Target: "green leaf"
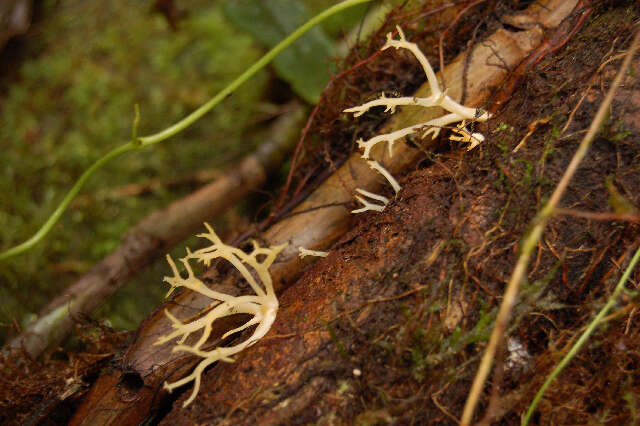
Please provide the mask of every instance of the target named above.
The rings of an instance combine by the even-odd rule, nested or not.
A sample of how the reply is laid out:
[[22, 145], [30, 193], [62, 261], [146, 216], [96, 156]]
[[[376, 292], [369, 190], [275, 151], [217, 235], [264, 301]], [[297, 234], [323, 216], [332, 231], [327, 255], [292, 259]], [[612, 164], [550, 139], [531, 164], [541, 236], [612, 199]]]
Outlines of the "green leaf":
[[[333, 44], [320, 27], [315, 27], [298, 40], [288, 49], [279, 54], [274, 60], [273, 65], [279, 77], [290, 83], [293, 89], [299, 95], [308, 102], [314, 104], [318, 102], [323, 89], [330, 77], [330, 62], [333, 52]], [[224, 4], [224, 11], [233, 24], [246, 31], [257, 41], [270, 49], [312, 16], [306, 6], [300, 0], [227, 0]]]

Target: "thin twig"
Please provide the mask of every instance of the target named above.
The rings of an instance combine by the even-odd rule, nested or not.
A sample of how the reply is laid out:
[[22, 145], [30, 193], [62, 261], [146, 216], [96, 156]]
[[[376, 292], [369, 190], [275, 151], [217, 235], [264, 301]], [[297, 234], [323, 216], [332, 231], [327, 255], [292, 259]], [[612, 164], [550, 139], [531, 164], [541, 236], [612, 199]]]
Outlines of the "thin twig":
[[560, 215], [564, 215], [583, 218], [592, 220], [609, 221], [625, 221], [629, 222], [640, 223], [640, 216], [636, 215], [613, 213], [615, 212], [593, 212], [585, 211], [563, 208], [556, 208], [553, 213]]
[[528, 131], [518, 144], [513, 150], [512, 152], [515, 153], [524, 145], [528, 138], [532, 135], [536, 128], [539, 124], [546, 124], [551, 120], [551, 116], [547, 116], [540, 119], [538, 119], [529, 124], [528, 129]]
[[601, 126], [607, 114], [617, 88], [620, 84], [625, 73], [637, 48], [640, 37], [640, 30], [635, 36], [628, 50], [627, 55], [606, 96], [599, 108], [595, 117], [563, 176], [547, 204], [533, 220], [534, 227], [522, 244], [522, 251], [508, 285], [488, 344], [475, 377], [463, 411], [461, 425], [465, 426], [470, 424], [478, 401], [491, 368], [496, 351], [500, 341], [503, 338], [511, 311], [515, 303], [520, 284], [525, 274], [532, 253], [539, 241], [548, 221], [559, 202], [570, 181], [587, 152], [590, 145]]

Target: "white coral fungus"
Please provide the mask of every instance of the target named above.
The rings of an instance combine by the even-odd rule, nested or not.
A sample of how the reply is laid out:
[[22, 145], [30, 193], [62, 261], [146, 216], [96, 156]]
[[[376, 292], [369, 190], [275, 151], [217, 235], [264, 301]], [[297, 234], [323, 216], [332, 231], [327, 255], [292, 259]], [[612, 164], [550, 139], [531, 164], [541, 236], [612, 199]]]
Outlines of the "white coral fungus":
[[400, 191], [401, 187], [394, 177], [379, 163], [374, 160], [370, 160], [372, 161], [367, 161], [367, 163], [371, 169], [377, 171], [385, 177], [394, 190], [396, 194]]
[[329, 252], [324, 251], [310, 250], [305, 248], [301, 246], [298, 247], [299, 253], [299, 258], [303, 258], [307, 256], [326, 257], [329, 255]]
[[[392, 146], [395, 141], [424, 129], [423, 138], [431, 133], [433, 139], [439, 134], [440, 129], [454, 123], [465, 120], [476, 121], [485, 121], [490, 118], [491, 114], [480, 109], [466, 107], [456, 102], [441, 90], [435, 74], [426, 57], [415, 43], [408, 42], [400, 27], [396, 27], [399, 34], [399, 40], [393, 39], [392, 34], [388, 32], [386, 44], [381, 48], [384, 50], [392, 47], [398, 49], [402, 48], [410, 51], [420, 63], [426, 75], [431, 91], [431, 95], [425, 98], [415, 97], [406, 97], [388, 98], [383, 94], [380, 98], [343, 111], [354, 113], [354, 117], [358, 117], [370, 109], [377, 106], [385, 106], [385, 111], [394, 113], [397, 106], [404, 106], [441, 107], [449, 113], [435, 119], [386, 134], [376, 136], [366, 141], [359, 140], [357, 145], [364, 150], [362, 157], [366, 159], [370, 159], [370, 151], [375, 144], [382, 142], [387, 142], [390, 156], [392, 153]], [[458, 139], [452, 138], [452, 140], [461, 140], [471, 143], [469, 150], [485, 139], [479, 133], [473, 133], [466, 139]]]
[[371, 199], [382, 202], [379, 204], [370, 202], [363, 197], [356, 195], [355, 197], [359, 202], [363, 204], [363, 207], [359, 209], [353, 210], [350, 212], [353, 214], [361, 213], [370, 210], [379, 212], [384, 210], [384, 209], [389, 202], [389, 199], [381, 195], [377, 194], [358, 188], [355, 190], [362, 195]]
[[[213, 300], [195, 320], [184, 323], [165, 310], [167, 316], [173, 324], [174, 331], [158, 339], [154, 344], [159, 345], [179, 337], [173, 350], [191, 353], [203, 358], [191, 374], [173, 383], [165, 383], [164, 387], [170, 392], [176, 388], [193, 381], [195, 385], [190, 397], [183, 403], [184, 408], [194, 400], [199, 390], [202, 373], [208, 366], [217, 361], [234, 362], [232, 356], [252, 345], [265, 336], [276, 318], [278, 303], [268, 269], [286, 244], [268, 247], [260, 247], [254, 240], [252, 252], [248, 254], [237, 248], [224, 244], [209, 225], [205, 223], [208, 232], [197, 235], [212, 242], [211, 246], [192, 252], [187, 248], [187, 256], [180, 259], [187, 272], [187, 278], [181, 276], [172, 258], [166, 255], [174, 276], [163, 278], [171, 287], [167, 296], [180, 286], [201, 294]], [[212, 290], [196, 277], [189, 263], [192, 258], [209, 266], [212, 259], [222, 258], [228, 261], [237, 269], [253, 290], [254, 295], [232, 296]], [[225, 333], [222, 339], [255, 325], [257, 326], [251, 335], [241, 343], [231, 346], [222, 346], [207, 350], [201, 349], [209, 338], [212, 330], [212, 325], [217, 319], [236, 314], [248, 314], [252, 316], [246, 323]], [[192, 344], [185, 344], [188, 337], [202, 329], [199, 339]]]

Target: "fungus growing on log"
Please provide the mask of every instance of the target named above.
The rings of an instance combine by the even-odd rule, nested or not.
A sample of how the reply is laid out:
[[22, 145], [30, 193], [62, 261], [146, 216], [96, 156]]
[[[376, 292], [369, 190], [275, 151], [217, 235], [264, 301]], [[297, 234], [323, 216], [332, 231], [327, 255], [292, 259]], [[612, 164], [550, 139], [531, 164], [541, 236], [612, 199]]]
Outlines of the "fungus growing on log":
[[[185, 323], [173, 316], [169, 311], [165, 310], [167, 317], [171, 320], [174, 331], [158, 339], [154, 344], [159, 345], [180, 338], [172, 350], [191, 353], [203, 358], [192, 373], [173, 383], [165, 383], [164, 388], [170, 392], [176, 388], [193, 381], [194, 387], [191, 396], [183, 403], [184, 408], [194, 400], [199, 390], [202, 373], [210, 365], [217, 361], [234, 362], [233, 356], [260, 340], [270, 329], [277, 315], [278, 301], [274, 291], [272, 280], [268, 269], [286, 244], [268, 247], [261, 247], [253, 240], [253, 250], [248, 254], [237, 248], [224, 244], [209, 225], [205, 223], [208, 232], [197, 236], [210, 240], [213, 245], [192, 252], [187, 248], [187, 256], [180, 259], [187, 272], [186, 279], [180, 274], [173, 259], [166, 255], [174, 276], [163, 278], [171, 287], [167, 297], [178, 287], [184, 287], [212, 299], [211, 304], [202, 311], [200, 315], [191, 321]], [[256, 294], [250, 295], [233, 296], [212, 290], [195, 276], [189, 262], [192, 258], [209, 266], [213, 259], [224, 258], [237, 269]], [[255, 325], [257, 326], [251, 335], [245, 340], [235, 345], [216, 347], [210, 350], [201, 349], [211, 335], [212, 325], [217, 319], [236, 314], [248, 314], [252, 316], [246, 323], [225, 333], [222, 339]], [[192, 334], [200, 331], [201, 335], [197, 341], [191, 344], [185, 343]]]
[[[384, 93], [379, 98], [356, 107], [345, 109], [344, 112], [354, 113], [354, 117], [360, 116], [373, 107], [384, 106], [386, 112], [393, 114], [398, 106], [440, 107], [449, 113], [434, 119], [385, 134], [375, 136], [365, 141], [361, 137], [357, 142], [359, 148], [363, 149], [362, 159], [368, 160], [369, 166], [383, 175], [397, 194], [401, 188], [393, 176], [375, 160], [371, 160], [371, 149], [378, 143], [387, 142], [389, 156], [393, 156], [393, 143], [409, 135], [422, 131], [422, 138], [432, 134], [432, 139], [438, 135], [441, 129], [457, 122], [462, 123], [452, 130], [455, 134], [448, 138], [453, 141], [469, 143], [467, 150], [471, 150], [485, 140], [481, 133], [473, 133], [466, 129], [467, 120], [472, 121], [485, 121], [491, 117], [490, 113], [479, 108], [472, 108], [461, 105], [448, 96], [446, 92], [441, 90], [435, 73], [426, 57], [416, 44], [407, 41], [401, 28], [397, 26], [399, 40], [394, 39], [392, 33], [387, 33], [387, 41], [381, 50], [385, 50], [391, 47], [398, 49], [402, 48], [408, 50], [414, 55], [421, 65], [427, 78], [431, 91], [431, 95], [427, 97], [386, 97]], [[350, 213], [361, 213], [369, 210], [380, 211], [384, 210], [389, 201], [386, 197], [363, 190], [358, 188], [356, 191], [369, 198], [382, 202], [381, 204], [372, 203], [357, 195], [354, 197], [365, 206]]]

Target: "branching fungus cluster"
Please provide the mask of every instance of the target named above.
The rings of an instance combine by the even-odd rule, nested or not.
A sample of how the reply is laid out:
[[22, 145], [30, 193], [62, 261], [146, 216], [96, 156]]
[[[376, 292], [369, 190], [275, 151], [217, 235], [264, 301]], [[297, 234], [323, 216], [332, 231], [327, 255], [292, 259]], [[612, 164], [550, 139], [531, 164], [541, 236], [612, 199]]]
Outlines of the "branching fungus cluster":
[[[158, 339], [154, 344], [159, 345], [179, 338], [173, 350], [190, 353], [203, 358], [191, 374], [173, 383], [165, 383], [164, 387], [170, 392], [176, 388], [193, 381], [194, 388], [190, 397], [184, 402], [183, 406], [190, 404], [195, 398], [199, 390], [202, 373], [208, 366], [217, 361], [234, 362], [233, 356], [255, 343], [267, 333], [275, 320], [278, 308], [278, 301], [274, 291], [271, 276], [268, 269], [286, 244], [268, 247], [260, 247], [254, 240], [252, 252], [248, 254], [237, 248], [224, 244], [209, 225], [205, 223], [208, 232], [197, 235], [212, 242], [211, 246], [192, 252], [187, 248], [187, 256], [180, 259], [187, 272], [187, 277], [182, 276], [172, 258], [166, 255], [174, 276], [163, 278], [171, 287], [167, 297], [178, 287], [183, 287], [212, 299], [211, 304], [203, 310], [200, 316], [185, 324], [165, 309], [166, 316], [172, 321], [174, 331]], [[253, 295], [232, 296], [212, 290], [195, 276], [189, 262], [192, 258], [209, 266], [213, 259], [224, 258], [237, 269], [253, 290]], [[202, 348], [210, 337], [213, 323], [218, 319], [235, 314], [248, 314], [252, 316], [246, 323], [225, 333], [222, 339], [253, 326], [257, 325], [250, 337], [238, 344], [231, 346], [221, 346], [208, 350]], [[198, 340], [190, 344], [185, 342], [196, 331], [201, 333]]]
[[[197, 235], [209, 240], [213, 245], [193, 252], [187, 249], [187, 256], [180, 259], [188, 275], [183, 278], [171, 256], [166, 256], [174, 275], [164, 279], [171, 287], [167, 296], [180, 286], [208, 297], [213, 301], [194, 320], [184, 323], [165, 309], [166, 316], [171, 320], [174, 331], [157, 339], [156, 345], [178, 339], [173, 351], [187, 352], [203, 358], [191, 374], [173, 383], [164, 383], [168, 392], [193, 380], [194, 390], [182, 406], [190, 404], [195, 398], [199, 390], [202, 373], [207, 367], [217, 361], [234, 362], [233, 356], [253, 344], [266, 335], [276, 318], [278, 303], [268, 269], [285, 245], [267, 247], [260, 247], [255, 241], [252, 253], [248, 254], [237, 248], [224, 244], [209, 225], [205, 224], [209, 232]], [[466, 107], [456, 102], [440, 89], [436, 76], [427, 59], [416, 44], [407, 41], [402, 31], [398, 26], [400, 40], [394, 40], [390, 32], [382, 51], [391, 47], [408, 49], [421, 64], [431, 88], [431, 95], [425, 98], [413, 97], [388, 98], [383, 94], [379, 99], [345, 110], [357, 117], [376, 106], [384, 106], [387, 112], [394, 113], [397, 106], [441, 107], [449, 113], [435, 119], [386, 134], [376, 136], [366, 141], [359, 139], [358, 144], [363, 151], [363, 157], [371, 168], [384, 176], [397, 194], [401, 188], [397, 181], [379, 162], [370, 157], [372, 148], [378, 143], [387, 142], [390, 157], [393, 153], [393, 143], [406, 136], [423, 130], [423, 137], [431, 134], [434, 139], [442, 129], [454, 123], [461, 122], [454, 130], [456, 135], [450, 139], [470, 143], [468, 149], [472, 149], [485, 139], [481, 134], [469, 132], [465, 127], [467, 121], [484, 121], [491, 117], [489, 113], [478, 109]], [[209, 266], [213, 259], [224, 258], [237, 269], [253, 290], [254, 295], [233, 296], [212, 290], [195, 276], [189, 262], [193, 259]], [[203, 347], [211, 335], [213, 323], [218, 319], [237, 314], [248, 314], [252, 317], [244, 324], [225, 333], [222, 339], [256, 325], [250, 337], [238, 344], [230, 346], [221, 346], [208, 350]], [[350, 213], [358, 213], [370, 210], [382, 211], [390, 201], [387, 197], [358, 188], [355, 198], [364, 206]], [[328, 253], [300, 248], [300, 257], [311, 255], [325, 257]], [[186, 343], [194, 333], [200, 333], [196, 342]]]
[[[383, 94], [377, 99], [358, 106], [346, 109], [345, 112], [354, 113], [354, 117], [358, 117], [374, 107], [385, 106], [385, 112], [394, 113], [398, 106], [440, 107], [449, 113], [440, 117], [386, 134], [378, 135], [365, 141], [361, 139], [357, 140], [358, 145], [363, 151], [362, 158], [366, 160], [371, 168], [382, 174], [392, 187], [396, 193], [400, 190], [400, 186], [387, 170], [376, 161], [371, 159], [371, 150], [376, 144], [386, 142], [388, 147], [389, 156], [393, 156], [393, 143], [409, 135], [422, 131], [422, 138], [431, 135], [433, 139], [438, 136], [440, 130], [454, 123], [462, 122], [452, 130], [457, 134], [450, 136], [451, 140], [469, 143], [468, 150], [472, 149], [484, 141], [484, 136], [479, 133], [473, 133], [465, 128], [467, 121], [486, 121], [492, 115], [481, 109], [466, 107], [458, 103], [448, 96], [446, 92], [441, 90], [435, 74], [426, 57], [416, 44], [408, 42], [400, 27], [396, 27], [399, 34], [399, 40], [394, 39], [391, 32], [387, 34], [387, 40], [382, 50], [390, 48], [409, 50], [416, 58], [422, 66], [430, 87], [431, 95], [427, 97], [399, 97], [389, 98]], [[389, 201], [386, 197], [360, 189], [355, 189], [360, 195], [354, 196], [364, 206], [350, 213], [358, 213], [370, 210], [381, 211]], [[363, 197], [379, 202], [371, 202]]]

